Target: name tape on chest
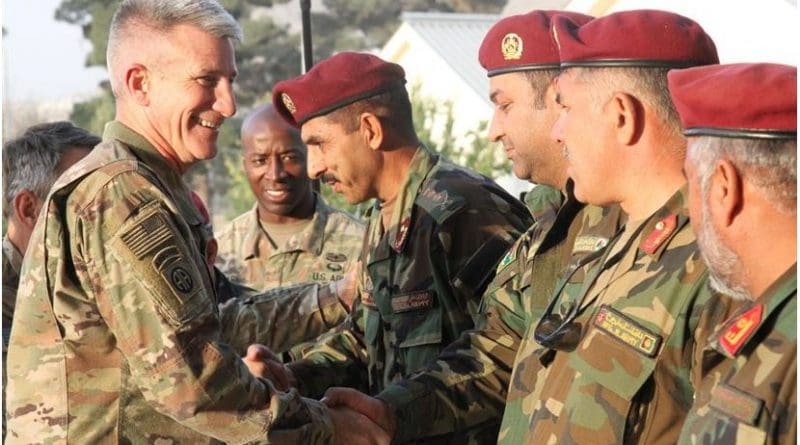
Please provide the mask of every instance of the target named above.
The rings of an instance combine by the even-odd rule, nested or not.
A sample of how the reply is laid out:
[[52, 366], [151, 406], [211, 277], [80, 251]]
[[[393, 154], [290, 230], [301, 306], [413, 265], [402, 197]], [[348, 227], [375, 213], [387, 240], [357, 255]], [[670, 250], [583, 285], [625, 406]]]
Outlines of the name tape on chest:
[[600, 329], [625, 344], [632, 347], [639, 352], [649, 357], [655, 356], [659, 349], [662, 339], [660, 336], [645, 328], [630, 318], [606, 305], [603, 305], [598, 312], [594, 320], [594, 324]]
[[608, 238], [596, 236], [580, 236], [575, 239], [573, 246], [573, 253], [584, 252], [593, 252], [603, 248], [608, 244]]
[[711, 393], [711, 398], [710, 405], [715, 409], [731, 416], [743, 422], [753, 425], [761, 411], [763, 405], [763, 401], [744, 392], [730, 386], [724, 383], [720, 383], [714, 387]]
[[434, 301], [433, 294], [429, 291], [422, 291], [398, 296], [392, 298], [391, 303], [392, 309], [394, 313], [398, 313], [416, 310], [432, 308]]

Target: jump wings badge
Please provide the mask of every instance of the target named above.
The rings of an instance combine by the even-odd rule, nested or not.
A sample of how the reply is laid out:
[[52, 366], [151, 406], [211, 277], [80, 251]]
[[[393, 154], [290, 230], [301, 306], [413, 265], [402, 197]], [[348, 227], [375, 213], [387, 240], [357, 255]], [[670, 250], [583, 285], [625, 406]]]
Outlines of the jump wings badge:
[[507, 33], [504, 37], [501, 43], [501, 48], [503, 56], [505, 60], [517, 60], [522, 57], [523, 49], [523, 40], [517, 33]]

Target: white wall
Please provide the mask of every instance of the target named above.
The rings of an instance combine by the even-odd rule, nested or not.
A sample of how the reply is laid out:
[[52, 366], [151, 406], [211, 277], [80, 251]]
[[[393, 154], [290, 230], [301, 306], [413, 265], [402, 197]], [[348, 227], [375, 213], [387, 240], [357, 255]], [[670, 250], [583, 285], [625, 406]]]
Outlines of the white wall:
[[[438, 56], [434, 50], [407, 25], [403, 24], [380, 52], [381, 58], [400, 64], [406, 72], [407, 85], [409, 89], [416, 84], [420, 85], [421, 96], [433, 98], [440, 102], [453, 101], [454, 119], [453, 131], [456, 136], [465, 135], [469, 132], [476, 129], [479, 122], [483, 120], [488, 122], [492, 114], [492, 109], [487, 100], [475, 93], [459, 76], [453, 69]], [[487, 97], [488, 95], [488, 79], [487, 81]]]

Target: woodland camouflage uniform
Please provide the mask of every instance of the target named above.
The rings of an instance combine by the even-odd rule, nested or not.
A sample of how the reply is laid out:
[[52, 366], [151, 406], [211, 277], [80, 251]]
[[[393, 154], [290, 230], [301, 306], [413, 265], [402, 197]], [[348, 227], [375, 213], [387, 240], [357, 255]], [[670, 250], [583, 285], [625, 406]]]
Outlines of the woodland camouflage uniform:
[[[486, 178], [447, 162], [422, 146], [412, 161], [406, 181], [396, 201], [389, 229], [383, 231], [379, 207], [371, 209], [359, 286], [360, 296], [349, 319], [338, 332], [325, 336], [298, 361], [290, 364], [303, 394], [317, 396], [330, 386], [352, 386], [375, 395], [389, 384], [418, 370], [435, 360], [443, 348], [475, 325], [481, 298], [502, 256], [531, 223], [530, 214], [524, 206]], [[496, 425], [485, 434], [495, 436]]]

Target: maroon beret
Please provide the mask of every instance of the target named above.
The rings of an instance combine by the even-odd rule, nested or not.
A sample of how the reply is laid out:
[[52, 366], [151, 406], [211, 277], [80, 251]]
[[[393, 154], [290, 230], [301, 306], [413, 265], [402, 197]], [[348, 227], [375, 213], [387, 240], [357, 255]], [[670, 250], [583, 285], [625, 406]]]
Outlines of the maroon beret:
[[320, 62], [308, 72], [300, 76], [277, 83], [273, 89], [273, 104], [281, 116], [291, 125], [298, 128], [309, 119], [327, 114], [337, 109], [366, 98], [403, 86], [405, 82], [405, 73], [400, 65], [387, 62], [371, 54], [354, 52], [342, 52]]
[[715, 45], [712, 40], [698, 24], [690, 19], [674, 13], [655, 10], [633, 10], [619, 12], [598, 18], [582, 25], [574, 22], [567, 16], [557, 16], [553, 18], [553, 33], [560, 52], [561, 68], [574, 66], [641, 67], [673, 67], [678, 68], [719, 63]]
[[547, 10], [536, 10], [528, 13], [506, 17], [494, 24], [486, 34], [479, 50], [479, 62], [486, 70], [489, 77], [509, 72], [545, 69], [558, 69], [560, 61], [557, 47], [553, 39], [551, 29], [551, 18], [555, 15], [563, 15], [568, 17], [575, 23], [580, 25], [593, 19], [587, 15], [571, 12]]
[[796, 138], [797, 122], [797, 67], [764, 63], [717, 65], [669, 71], [668, 76], [669, 90], [687, 136], [703, 135], [728, 137], [792, 139]]

